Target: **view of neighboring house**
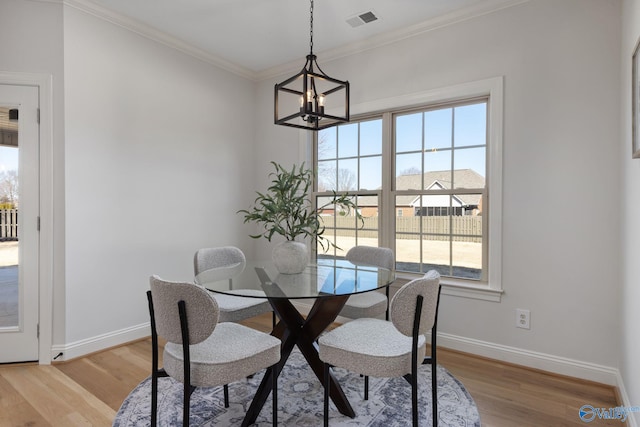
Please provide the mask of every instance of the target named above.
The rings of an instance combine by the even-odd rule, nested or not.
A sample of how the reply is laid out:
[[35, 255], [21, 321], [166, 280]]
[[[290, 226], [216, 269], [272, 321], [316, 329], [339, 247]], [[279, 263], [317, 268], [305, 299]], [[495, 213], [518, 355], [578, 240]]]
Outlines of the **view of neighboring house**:
[[[415, 216], [445, 216], [451, 214], [456, 216], [467, 215], [482, 215], [482, 196], [478, 194], [464, 194], [465, 189], [480, 189], [485, 187], [485, 178], [471, 169], [453, 170], [453, 179], [454, 187], [460, 190], [461, 194], [456, 194], [451, 197], [451, 202], [449, 195], [439, 194], [413, 195], [398, 195], [396, 199], [396, 216], [402, 217]], [[422, 188], [428, 190], [448, 190], [452, 188], [452, 177], [450, 171], [432, 171], [422, 174], [409, 174], [396, 177], [395, 189], [400, 190], [413, 190], [418, 191]], [[373, 217], [378, 216], [378, 196], [362, 196], [357, 199], [361, 214], [365, 217]]]

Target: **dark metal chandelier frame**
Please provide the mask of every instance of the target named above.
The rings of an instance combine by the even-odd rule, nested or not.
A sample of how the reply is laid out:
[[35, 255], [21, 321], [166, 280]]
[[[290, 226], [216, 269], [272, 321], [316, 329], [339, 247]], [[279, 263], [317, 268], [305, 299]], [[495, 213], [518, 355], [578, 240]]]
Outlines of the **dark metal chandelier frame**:
[[[320, 130], [349, 121], [349, 82], [336, 79], [325, 74], [317, 63], [317, 57], [313, 53], [313, 15], [314, 1], [310, 0], [310, 53], [306, 57], [306, 63], [300, 72], [284, 81], [275, 85], [274, 104], [274, 124], [309, 130]], [[325, 105], [339, 105], [339, 102], [327, 104], [327, 101], [332, 94], [331, 100], [337, 100], [342, 93], [344, 97], [344, 112], [339, 115], [326, 114]], [[286, 97], [299, 99], [299, 108], [290, 107], [290, 112], [281, 117], [280, 116], [280, 100]]]

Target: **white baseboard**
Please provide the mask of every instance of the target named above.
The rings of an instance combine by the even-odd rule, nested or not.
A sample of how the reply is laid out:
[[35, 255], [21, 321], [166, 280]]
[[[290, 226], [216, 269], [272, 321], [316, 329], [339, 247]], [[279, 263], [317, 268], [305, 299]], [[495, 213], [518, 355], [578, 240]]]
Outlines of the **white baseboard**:
[[506, 362], [567, 376], [579, 378], [609, 385], [617, 386], [620, 375], [617, 368], [610, 367], [549, 354], [541, 353], [508, 346], [442, 333], [438, 333], [438, 345], [444, 347]]
[[[150, 323], [148, 322], [142, 324], [101, 335], [67, 344], [63, 345], [52, 345], [51, 360], [55, 362], [68, 360], [84, 356], [89, 354], [150, 336]], [[58, 356], [61, 352], [63, 354]]]

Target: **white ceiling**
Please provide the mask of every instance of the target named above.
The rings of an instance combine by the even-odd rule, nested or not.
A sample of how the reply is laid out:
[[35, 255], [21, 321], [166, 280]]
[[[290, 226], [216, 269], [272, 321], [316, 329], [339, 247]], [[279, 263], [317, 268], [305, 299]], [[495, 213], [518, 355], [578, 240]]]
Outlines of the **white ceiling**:
[[[133, 24], [154, 32], [160, 31], [185, 44], [255, 75], [294, 61], [304, 64], [304, 58], [309, 51], [309, 30], [310, 4], [308, 0], [76, 0], [86, 7], [97, 5], [118, 16], [126, 16], [128, 26]], [[379, 43], [388, 42], [390, 38], [401, 38], [408, 32], [419, 31], [521, 2], [517, 0], [314, 0], [314, 53], [328, 52], [356, 45], [361, 49], [368, 43]], [[346, 22], [348, 18], [372, 10], [380, 19], [354, 28]], [[318, 54], [320, 64], [323, 58]]]

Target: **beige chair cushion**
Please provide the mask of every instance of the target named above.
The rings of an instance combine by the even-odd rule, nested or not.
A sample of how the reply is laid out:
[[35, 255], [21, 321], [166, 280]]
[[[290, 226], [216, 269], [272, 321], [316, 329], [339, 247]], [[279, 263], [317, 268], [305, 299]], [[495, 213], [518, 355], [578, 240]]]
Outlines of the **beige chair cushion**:
[[391, 270], [395, 269], [395, 265], [393, 252], [390, 248], [366, 246], [359, 245], [353, 247], [346, 253], [345, 258], [355, 265], [362, 265], [375, 266]]
[[178, 282], [166, 282], [156, 275], [150, 277], [150, 288], [152, 296], [157, 334], [172, 342], [182, 344], [182, 333], [180, 320], [178, 316], [178, 302], [183, 300], [191, 313], [199, 313], [197, 320], [189, 318], [189, 343], [197, 344], [205, 340], [212, 334], [219, 320], [219, 306], [206, 290], [193, 284]]
[[417, 296], [420, 295], [424, 298], [421, 315], [419, 334], [424, 334], [431, 330], [435, 322], [436, 313], [439, 289], [440, 276], [438, 272], [434, 270], [429, 270], [422, 278], [413, 280], [405, 284], [397, 291], [392, 300], [390, 306], [390, 318], [396, 328], [403, 334], [410, 336], [412, 332], [417, 301]]
[[[361, 318], [349, 322], [321, 336], [318, 341], [319, 345], [319, 356], [321, 360], [332, 365], [340, 367], [359, 374], [377, 377], [399, 377], [411, 372], [411, 338], [400, 333], [391, 322], [379, 319]], [[425, 353], [425, 337], [420, 335], [418, 345], [418, 364], [423, 360]]]
[[231, 246], [225, 246], [227, 247], [207, 248], [199, 249], [194, 256], [194, 270], [196, 275], [208, 269], [246, 263], [246, 259], [242, 251], [238, 248]]
[[[190, 346], [191, 366], [191, 385], [196, 386], [213, 386], [222, 385], [242, 379], [263, 369], [270, 367], [280, 360], [280, 340], [274, 337], [236, 323], [219, 323], [209, 338], [198, 344]], [[183, 381], [183, 354], [181, 344], [167, 343], [164, 350], [163, 359], [164, 368], [169, 375], [179, 381]]]
[[270, 303], [266, 300], [266, 296], [263, 291], [246, 289], [233, 291], [235, 292], [247, 295], [252, 295], [256, 296], [261, 295], [265, 299], [247, 298], [216, 293], [210, 293], [217, 300], [220, 311], [219, 318], [219, 322], [235, 322], [268, 312], [272, 310]]
[[369, 317], [376, 318], [385, 314], [387, 309], [387, 296], [377, 291], [371, 291], [363, 293], [352, 295], [349, 298], [340, 313], [340, 315], [351, 319], [355, 319], [363, 317]]
[[[386, 313], [387, 307], [387, 296], [378, 292], [373, 291], [350, 296], [340, 314], [341, 316], [353, 319], [368, 317], [376, 318]], [[363, 246], [353, 246], [346, 254], [345, 258], [355, 265], [362, 265], [379, 267], [393, 270], [395, 266], [393, 251], [389, 248], [381, 247]]]
[[[244, 270], [246, 263], [245, 256], [241, 250], [232, 246], [199, 249], [194, 256], [194, 271], [196, 275], [204, 273], [209, 280], [222, 280], [229, 279], [231, 285], [233, 277]], [[210, 293], [218, 303], [220, 312], [219, 317], [219, 322], [236, 322], [265, 313], [272, 312], [272, 308], [263, 292], [255, 290], [238, 290], [234, 292], [250, 295], [261, 295], [265, 299], [253, 298], [246, 298], [216, 293]]]

